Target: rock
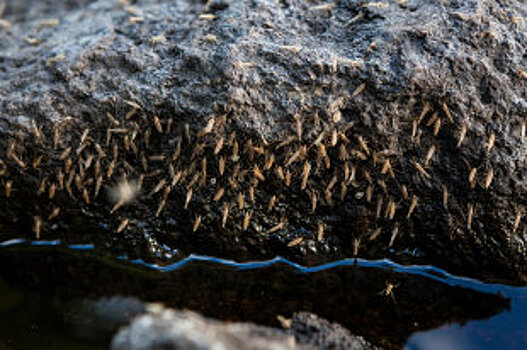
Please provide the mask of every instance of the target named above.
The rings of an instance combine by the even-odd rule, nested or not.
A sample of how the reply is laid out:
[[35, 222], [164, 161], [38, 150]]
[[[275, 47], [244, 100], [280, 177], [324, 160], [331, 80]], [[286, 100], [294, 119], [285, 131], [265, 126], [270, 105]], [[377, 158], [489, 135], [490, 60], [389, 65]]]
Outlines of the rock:
[[176, 311], [172, 309], [167, 309], [160, 305], [152, 305], [149, 313], [139, 316], [128, 326], [120, 330], [113, 340], [111, 348], [115, 350], [126, 349], [136, 350], [161, 349], [278, 349], [378, 349], [361, 338], [351, 335], [346, 329], [337, 324], [332, 324], [310, 313], [297, 313], [292, 320], [291, 327], [287, 332], [282, 330], [245, 323], [239, 323], [221, 322], [190, 311]]
[[[71, 1], [60, 6], [34, 1], [7, 3], [0, 32], [0, 177], [1, 194], [0, 221], [6, 239], [24, 230], [35, 238], [52, 239], [67, 231], [68, 241], [93, 242], [102, 247], [146, 259], [162, 259], [176, 248], [183, 255], [191, 252], [241, 259], [283, 255], [304, 263], [354, 255], [367, 258], [388, 257], [401, 262], [431, 263], [461, 274], [525, 284], [526, 280], [526, 166], [527, 62], [525, 57], [527, 4], [519, 1], [438, 1], [371, 2], [347, 0], [324, 3], [260, 0], [251, 2], [224, 0], [201, 3], [193, 1], [137, 1], [126, 7], [127, 1]], [[132, 189], [129, 196], [107, 197], [107, 193], [124, 186]]]
[[115, 350], [124, 349], [142, 350], [151, 349], [238, 349], [296, 349], [294, 338], [282, 331], [246, 323], [222, 323], [212, 319], [208, 319], [196, 313], [188, 311], [183, 312], [170, 309], [163, 309], [156, 312], [140, 316], [134, 320], [130, 326], [121, 330], [113, 339], [111, 348]]
[[336, 323], [331, 323], [313, 314], [305, 312], [295, 313], [292, 320], [291, 330], [298, 342], [311, 344], [318, 349], [351, 349], [355, 350], [366, 349], [378, 349], [378, 347], [372, 345], [362, 338], [352, 335], [347, 329]]

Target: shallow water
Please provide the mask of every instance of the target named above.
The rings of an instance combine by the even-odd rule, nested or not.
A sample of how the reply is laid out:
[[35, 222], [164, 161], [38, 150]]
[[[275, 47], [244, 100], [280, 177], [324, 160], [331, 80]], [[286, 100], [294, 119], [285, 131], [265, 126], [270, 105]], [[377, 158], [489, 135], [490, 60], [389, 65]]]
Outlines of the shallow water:
[[[431, 266], [402, 266], [386, 260], [372, 261], [348, 259], [314, 267], [303, 267], [281, 258], [259, 262], [241, 263], [196, 255], [164, 266], [107, 256], [94, 250], [91, 245], [64, 247], [59, 240], [28, 245], [23, 239], [0, 243], [0, 349], [107, 349], [112, 334], [131, 317], [144, 309], [144, 302], [162, 301], [168, 306], [191, 309], [222, 320], [247, 321], [278, 327], [277, 315], [289, 317], [296, 311], [309, 311], [342, 325], [373, 342], [388, 348], [429, 349], [491, 349], [499, 347], [510, 349], [527, 349], [527, 289], [496, 284], [486, 284], [470, 279], [457, 277]], [[394, 285], [393, 296], [383, 293], [388, 283]]]

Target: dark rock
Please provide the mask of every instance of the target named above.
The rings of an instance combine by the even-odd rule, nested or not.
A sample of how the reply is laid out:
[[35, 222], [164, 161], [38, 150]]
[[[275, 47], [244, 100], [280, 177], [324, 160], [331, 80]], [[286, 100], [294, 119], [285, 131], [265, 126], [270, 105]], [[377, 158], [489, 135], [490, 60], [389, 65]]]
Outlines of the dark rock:
[[[305, 262], [354, 255], [369, 258], [388, 257], [400, 261], [436, 264], [458, 273], [525, 284], [527, 263], [525, 214], [527, 185], [525, 125], [527, 111], [526, 4], [519, 1], [438, 1], [374, 2], [343, 0], [324, 8], [306, 1], [220, 1], [203, 3], [192, 1], [135, 1], [132, 8], [106, 1], [70, 1], [57, 5], [41, 1], [7, 2], [0, 31], [0, 180], [1, 187], [0, 222], [5, 238], [33, 230], [40, 239], [60, 237], [71, 242], [86, 241], [148, 259], [164, 258], [172, 249], [244, 259], [283, 255]], [[108, 214], [116, 204], [105, 195], [125, 177], [134, 181], [146, 175], [136, 200]], [[218, 168], [222, 158], [226, 163], [224, 174]], [[495, 176], [486, 189], [490, 170]], [[313, 198], [317, 199], [316, 211], [311, 212]], [[307, 172], [309, 177], [304, 189], [302, 179]], [[443, 204], [445, 189], [448, 193], [447, 207]], [[59, 207], [59, 217], [49, 216]]]
[[295, 339], [302, 344], [306, 343], [311, 344], [318, 349], [351, 349], [355, 350], [366, 349], [378, 349], [366, 341], [361, 337], [353, 336], [347, 329], [336, 323], [331, 323], [313, 314], [305, 312], [295, 313], [292, 319], [291, 326], [291, 333], [295, 335]]

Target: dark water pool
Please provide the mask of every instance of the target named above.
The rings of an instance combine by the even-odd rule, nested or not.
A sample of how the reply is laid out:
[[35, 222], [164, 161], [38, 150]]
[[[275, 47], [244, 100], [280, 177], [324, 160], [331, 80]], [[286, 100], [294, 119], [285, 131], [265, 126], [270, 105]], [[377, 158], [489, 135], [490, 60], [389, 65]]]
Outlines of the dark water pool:
[[[90, 246], [64, 246], [58, 241], [29, 244], [22, 240], [0, 243], [0, 349], [106, 349], [115, 331], [134, 315], [142, 311], [146, 302], [162, 302], [167, 306], [190, 309], [221, 320], [248, 321], [278, 327], [277, 315], [289, 317], [296, 311], [309, 311], [342, 325], [373, 342], [386, 348], [429, 349], [527, 349], [527, 289], [496, 284], [486, 284], [470, 279], [455, 277], [432, 266], [402, 266], [389, 261], [344, 260], [309, 268], [300, 266], [281, 258], [261, 262], [241, 263], [206, 257], [195, 256], [164, 266], [106, 256], [96, 251]], [[392, 296], [383, 292], [388, 284], [394, 285]]]

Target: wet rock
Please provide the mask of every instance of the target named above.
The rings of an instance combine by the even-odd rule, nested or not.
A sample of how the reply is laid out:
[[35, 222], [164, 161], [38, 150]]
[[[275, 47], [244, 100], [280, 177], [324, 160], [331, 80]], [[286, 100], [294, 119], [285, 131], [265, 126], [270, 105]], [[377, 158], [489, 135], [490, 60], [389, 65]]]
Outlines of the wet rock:
[[292, 319], [291, 326], [291, 332], [295, 335], [295, 339], [301, 343], [307, 343], [318, 349], [351, 349], [355, 350], [366, 349], [379, 349], [362, 338], [352, 335], [347, 329], [336, 323], [331, 323], [313, 314], [305, 312], [295, 313]]
[[[133, 2], [75, 1], [60, 5], [31, 1], [6, 4], [0, 27], [0, 201], [0, 222], [6, 239], [24, 230], [34, 238], [61, 238], [76, 242], [88, 242], [153, 261], [191, 252], [243, 259], [283, 255], [305, 263], [345, 256], [387, 257], [404, 262], [434, 263], [457, 273], [521, 283], [526, 282], [526, 129], [527, 63], [525, 56], [527, 4], [519, 1], [435, 1], [373, 2], [346, 0], [324, 3], [260, 0], [251, 2], [223, 0], [203, 3], [192, 1], [137, 1]], [[125, 181], [132, 183], [135, 195], [125, 202], [106, 195]]]
[[112, 350], [127, 349], [204, 349], [292, 349], [296, 348], [294, 338], [279, 330], [249, 324], [233, 323], [224, 323], [211, 319], [207, 319], [200, 315], [189, 311], [184, 312], [167, 309], [163, 309], [156, 312], [140, 316], [132, 322], [130, 326], [120, 331], [115, 337], [112, 343]]
[[291, 321], [291, 328], [287, 331], [260, 326], [248, 323], [238, 323], [222, 322], [202, 316], [196, 313], [188, 311], [177, 311], [165, 308], [159, 305], [153, 305], [150, 313], [137, 317], [128, 327], [122, 328], [112, 341], [112, 350], [127, 349], [139, 350], [145, 349], [292, 349], [378, 349], [359, 337], [353, 336], [344, 328], [337, 324], [332, 324], [312, 314], [306, 313], [297, 313]]

